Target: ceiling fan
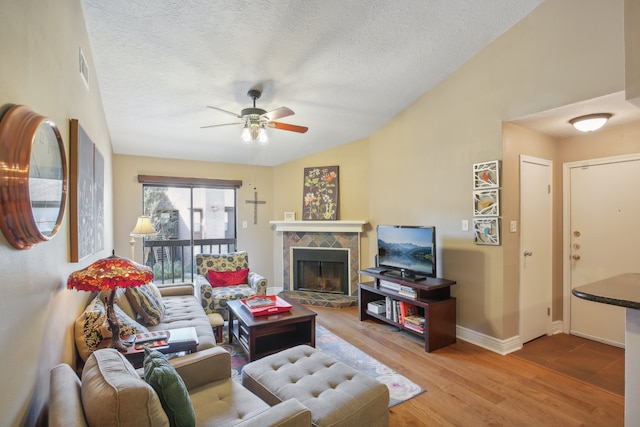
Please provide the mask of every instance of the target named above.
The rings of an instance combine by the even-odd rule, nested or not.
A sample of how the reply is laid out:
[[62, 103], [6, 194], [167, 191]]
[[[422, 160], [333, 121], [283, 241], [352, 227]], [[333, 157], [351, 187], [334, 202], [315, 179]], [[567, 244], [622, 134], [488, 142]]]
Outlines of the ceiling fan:
[[253, 107], [245, 108], [238, 114], [217, 107], [209, 106], [206, 107], [214, 109], [231, 115], [243, 121], [215, 125], [203, 126], [201, 128], [206, 128], [243, 124], [243, 130], [241, 136], [242, 141], [246, 143], [256, 142], [263, 145], [268, 144], [268, 136], [266, 132], [266, 127], [301, 133], [305, 133], [309, 128], [275, 121], [275, 120], [296, 114], [287, 107], [281, 107], [268, 112], [263, 109], [256, 107], [256, 100], [260, 98], [261, 92], [255, 88], [248, 91], [248, 96], [253, 99]]

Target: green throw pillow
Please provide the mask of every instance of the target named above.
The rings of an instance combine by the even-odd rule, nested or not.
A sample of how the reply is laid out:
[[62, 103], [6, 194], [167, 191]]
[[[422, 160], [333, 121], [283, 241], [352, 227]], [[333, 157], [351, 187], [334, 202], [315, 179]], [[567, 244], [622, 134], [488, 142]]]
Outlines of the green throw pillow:
[[194, 409], [189, 396], [185, 385], [181, 377], [163, 354], [155, 350], [145, 348], [144, 367], [144, 379], [155, 391], [158, 395], [163, 408], [172, 426], [180, 427], [195, 426], [196, 422]]

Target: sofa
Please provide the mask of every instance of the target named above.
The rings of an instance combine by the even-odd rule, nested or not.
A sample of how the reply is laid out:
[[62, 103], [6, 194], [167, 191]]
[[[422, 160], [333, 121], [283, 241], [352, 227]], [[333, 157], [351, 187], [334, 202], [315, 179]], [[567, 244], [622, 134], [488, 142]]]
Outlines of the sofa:
[[[48, 412], [48, 427], [89, 426], [113, 426], [126, 427], [155, 426], [188, 425], [206, 426], [281, 427], [306, 427], [311, 425], [310, 411], [297, 400], [292, 399], [270, 406], [231, 378], [230, 354], [220, 347], [215, 347], [166, 362], [180, 377], [174, 381], [153, 381], [153, 368], [145, 355], [145, 371], [141, 374], [115, 349], [103, 349], [95, 351], [88, 359], [80, 379], [67, 363], [54, 366], [50, 373], [50, 390]], [[179, 386], [177, 390], [172, 388], [177, 382]]]
[[248, 253], [243, 251], [221, 254], [196, 254], [196, 275], [195, 280], [196, 294], [201, 299], [201, 303], [206, 313], [219, 313], [224, 320], [228, 320], [228, 314], [227, 301], [246, 298], [256, 295], [266, 295], [267, 287], [267, 282], [266, 278], [249, 269]]
[[[116, 290], [114, 309], [120, 325], [120, 332], [121, 336], [133, 334], [190, 327], [195, 328], [199, 343], [197, 347], [198, 352], [216, 346], [216, 339], [207, 315], [194, 294], [194, 285], [187, 282], [179, 284], [149, 284], [138, 287]], [[102, 341], [111, 337], [111, 332], [106, 321], [106, 307], [105, 302], [109, 295], [110, 291], [104, 291], [91, 298], [86, 308], [75, 321], [74, 334], [77, 352], [82, 360], [86, 361], [94, 351], [98, 349]]]

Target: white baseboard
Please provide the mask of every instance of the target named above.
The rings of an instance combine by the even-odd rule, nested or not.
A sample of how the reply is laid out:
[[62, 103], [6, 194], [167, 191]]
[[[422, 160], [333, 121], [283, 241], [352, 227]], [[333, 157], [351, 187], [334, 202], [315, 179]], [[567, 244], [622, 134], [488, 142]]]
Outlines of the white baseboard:
[[[480, 333], [476, 331], [459, 326], [456, 326], [456, 332], [457, 338], [497, 353], [503, 355], [505, 355], [521, 349], [523, 345], [519, 335], [503, 340]], [[563, 321], [556, 321], [552, 322], [551, 333], [553, 335], [563, 332]]]
[[501, 340], [458, 325], [456, 327], [456, 334], [457, 338], [502, 355], [505, 355], [518, 350], [522, 348], [519, 335], [505, 340]]

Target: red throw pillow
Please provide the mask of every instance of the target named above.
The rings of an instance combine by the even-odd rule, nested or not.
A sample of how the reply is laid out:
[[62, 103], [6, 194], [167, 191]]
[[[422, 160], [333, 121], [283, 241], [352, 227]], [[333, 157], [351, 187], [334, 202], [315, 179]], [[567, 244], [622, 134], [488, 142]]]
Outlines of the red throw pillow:
[[219, 287], [232, 286], [242, 284], [246, 284], [249, 270], [249, 268], [239, 269], [241, 270], [220, 272], [209, 270], [208, 273], [208, 277], [210, 284], [214, 287]]

